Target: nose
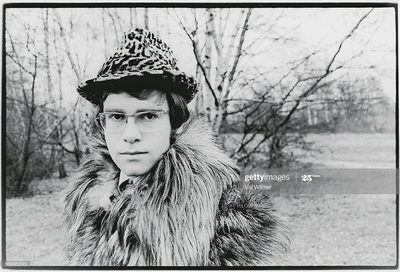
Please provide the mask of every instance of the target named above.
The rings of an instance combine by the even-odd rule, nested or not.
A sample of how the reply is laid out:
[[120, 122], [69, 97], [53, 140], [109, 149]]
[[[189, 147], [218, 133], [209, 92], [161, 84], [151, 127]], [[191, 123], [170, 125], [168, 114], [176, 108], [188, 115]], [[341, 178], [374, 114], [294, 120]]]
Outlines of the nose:
[[127, 119], [127, 121], [123, 134], [123, 140], [127, 142], [132, 143], [136, 141], [140, 141], [142, 138], [142, 134], [134, 120], [135, 119], [131, 117], [133, 120], [129, 120], [129, 116]]

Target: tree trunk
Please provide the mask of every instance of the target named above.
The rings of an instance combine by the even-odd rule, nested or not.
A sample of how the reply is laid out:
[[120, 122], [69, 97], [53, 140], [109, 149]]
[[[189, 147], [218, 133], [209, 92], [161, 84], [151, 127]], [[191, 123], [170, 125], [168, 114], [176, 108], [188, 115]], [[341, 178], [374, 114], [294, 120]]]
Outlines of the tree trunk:
[[[204, 70], [204, 77], [210, 82], [211, 67], [212, 45], [212, 35], [210, 31], [210, 23], [208, 22], [206, 26], [205, 50], [204, 60], [202, 66], [203, 64]], [[210, 87], [206, 84], [204, 84], [203, 101], [204, 105], [203, 106], [206, 111], [205, 115], [206, 114], [208, 121], [212, 122], [213, 119], [214, 121], [215, 111], [213, 97], [205, 94], [211, 93]]]
[[[240, 15], [237, 19], [236, 27], [233, 31], [227, 53], [225, 57], [222, 56], [222, 35], [218, 38], [215, 31], [214, 22], [214, 15], [210, 12], [210, 23], [214, 30], [212, 33], [214, 39], [218, 39], [216, 46], [219, 55], [217, 69], [216, 88], [218, 92], [218, 96], [219, 102], [216, 111], [215, 119], [213, 121], [213, 128], [218, 135], [225, 120], [228, 106], [227, 101], [229, 94], [235, 78], [236, 71], [242, 52], [242, 47], [245, 39], [245, 35], [247, 31], [252, 9], [248, 9], [245, 19], [242, 20], [245, 10], [242, 10]], [[236, 47], [238, 49], [232, 55], [231, 50], [235, 47], [234, 45], [236, 38], [240, 31], [241, 30], [239, 42]], [[233, 64], [230, 65], [229, 61], [233, 56]], [[220, 29], [220, 33], [223, 33], [224, 29]]]
[[18, 195], [22, 195], [24, 187], [22, 185], [24, 181], [25, 175], [27, 171], [28, 164], [30, 156], [29, 151], [31, 129], [31, 125], [29, 125], [27, 134], [28, 138], [26, 142], [25, 143], [23, 151], [22, 163], [20, 171], [18, 171], [18, 174], [16, 178], [16, 183], [14, 189], [16, 194]]
[[146, 6], [145, 10], [144, 19], [145, 28], [148, 29], [149, 29], [149, 18], [148, 9]]
[[59, 178], [63, 178], [67, 177], [67, 174], [65, 169], [65, 165], [63, 161], [64, 153], [63, 149], [61, 147], [60, 154], [59, 164], [58, 166]]
[[106, 35], [107, 31], [106, 31], [105, 14], [105, 8], [103, 8], [102, 11], [102, 17], [103, 33], [104, 49], [104, 56], [106, 60], [109, 56], [108, 52], [107, 51], [107, 40]]
[[26, 137], [26, 141], [24, 145], [24, 147], [22, 151], [22, 163], [20, 171], [19, 171], [16, 179], [15, 192], [20, 196], [23, 192], [25, 187], [23, 186], [24, 180], [28, 167], [28, 163], [32, 153], [29, 151], [30, 147], [32, 135], [33, 121], [33, 117], [36, 109], [34, 101], [34, 93], [35, 83], [36, 71], [33, 77], [32, 90], [31, 88], [32, 95], [30, 103], [30, 111], [29, 111], [27, 131], [25, 137]]

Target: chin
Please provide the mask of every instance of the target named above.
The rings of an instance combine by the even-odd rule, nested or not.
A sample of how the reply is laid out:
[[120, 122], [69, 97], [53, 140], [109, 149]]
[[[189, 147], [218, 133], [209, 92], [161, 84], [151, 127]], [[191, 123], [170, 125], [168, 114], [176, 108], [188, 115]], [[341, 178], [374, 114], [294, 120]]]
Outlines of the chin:
[[129, 166], [125, 166], [120, 167], [121, 171], [128, 176], [141, 176], [147, 174], [150, 170], [151, 168], [143, 166], [140, 164], [138, 165], [133, 166], [135, 167]]
[[141, 176], [147, 174], [158, 161], [156, 160], [145, 158], [139, 158], [141, 159], [133, 160], [127, 160], [123, 159], [118, 161], [117, 165], [119, 168], [125, 175], [130, 176]]
[[122, 173], [123, 172], [128, 176], [132, 177], [133, 176], [141, 176], [147, 174], [150, 170], [151, 169], [146, 170], [140, 169], [142, 170], [138, 170], [126, 169], [128, 170], [122, 169]]

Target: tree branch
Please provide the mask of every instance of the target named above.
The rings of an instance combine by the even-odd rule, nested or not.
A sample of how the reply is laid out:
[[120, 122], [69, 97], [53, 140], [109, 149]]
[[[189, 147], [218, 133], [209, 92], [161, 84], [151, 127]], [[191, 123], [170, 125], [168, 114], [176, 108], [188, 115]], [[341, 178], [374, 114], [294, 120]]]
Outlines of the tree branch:
[[204, 76], [206, 83], [212, 94], [214, 98], [214, 103], [217, 108], [219, 106], [219, 102], [214, 90], [207, 76], [206, 77], [206, 72], [204, 67], [201, 63], [200, 55], [199, 55], [196, 42], [195, 41], [192, 34], [189, 33], [186, 28], [181, 22], [181, 26], [189, 38], [192, 43], [192, 48], [197, 62]]

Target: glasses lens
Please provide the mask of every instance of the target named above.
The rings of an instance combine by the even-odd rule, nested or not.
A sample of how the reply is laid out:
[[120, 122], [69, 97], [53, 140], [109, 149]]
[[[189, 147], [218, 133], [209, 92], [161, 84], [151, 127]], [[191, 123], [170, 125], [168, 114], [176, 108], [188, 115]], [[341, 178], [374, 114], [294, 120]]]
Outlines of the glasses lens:
[[137, 115], [136, 118], [136, 123], [139, 128], [140, 129], [144, 131], [154, 131], [160, 128], [160, 127], [162, 123], [162, 117], [164, 112], [144, 112], [142, 113]]
[[123, 129], [126, 122], [126, 118], [127, 118], [124, 114], [112, 113], [103, 113], [100, 117], [100, 121], [103, 128], [109, 131], [118, 131]]

